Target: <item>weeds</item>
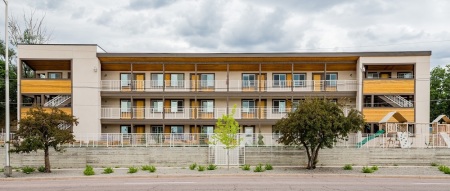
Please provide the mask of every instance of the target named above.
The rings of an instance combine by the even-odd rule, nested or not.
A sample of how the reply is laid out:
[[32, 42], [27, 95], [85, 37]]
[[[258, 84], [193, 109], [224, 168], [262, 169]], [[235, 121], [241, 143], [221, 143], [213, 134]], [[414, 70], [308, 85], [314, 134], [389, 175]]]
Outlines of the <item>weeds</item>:
[[266, 164], [265, 166], [265, 170], [273, 170], [273, 166], [270, 164]]
[[261, 164], [257, 164], [259, 165], [255, 166], [254, 172], [264, 172], [265, 170], [262, 166]]
[[83, 173], [84, 173], [84, 175], [88, 176], [95, 175], [95, 173], [92, 166], [88, 165], [87, 165]]
[[150, 166], [148, 170], [148, 171], [152, 173], [156, 172], [156, 167], [154, 166]]
[[366, 166], [367, 167], [363, 167], [362, 170], [363, 173], [372, 173], [375, 171], [371, 168]]
[[26, 167], [22, 167], [22, 172], [26, 174], [29, 174], [35, 171], [36, 169], [34, 167], [24, 166]]
[[375, 165], [370, 168], [374, 171], [377, 171], [379, 169], [378, 166]]
[[429, 165], [434, 166], [438, 166], [438, 164], [434, 162], [433, 162]]
[[216, 170], [217, 168], [217, 166], [213, 164], [209, 164], [207, 167], [207, 170]]
[[204, 166], [199, 165], [198, 167], [198, 171], [204, 171], [206, 167]]
[[103, 174], [109, 174], [114, 173], [114, 170], [110, 167], [108, 167], [104, 169]]
[[249, 171], [250, 169], [250, 165], [246, 164], [245, 164], [242, 166], [242, 170]]
[[45, 171], [45, 167], [43, 166], [39, 166], [37, 170], [40, 172], [44, 172]]
[[129, 167], [128, 170], [129, 168], [128, 173], [132, 174], [137, 172], [138, 170], [138, 168], [134, 167]]
[[141, 167], [141, 170], [146, 171], [150, 170], [151, 166], [149, 165], [145, 165]]
[[194, 163], [190, 165], [189, 168], [191, 170], [195, 170], [197, 166], [197, 165], [198, 164]]
[[353, 168], [351, 164], [347, 164], [342, 168], [345, 170], [353, 170]]

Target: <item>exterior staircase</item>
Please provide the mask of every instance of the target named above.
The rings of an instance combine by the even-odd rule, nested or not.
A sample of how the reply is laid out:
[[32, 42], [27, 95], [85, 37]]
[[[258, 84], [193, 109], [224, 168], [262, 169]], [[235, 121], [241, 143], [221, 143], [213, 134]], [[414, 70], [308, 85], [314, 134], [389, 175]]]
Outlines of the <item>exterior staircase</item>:
[[70, 101], [71, 97], [70, 95], [59, 95], [55, 97], [44, 104], [44, 107], [57, 107], [61, 105], [65, 105], [66, 104]]
[[394, 107], [413, 107], [413, 103], [410, 101], [398, 95], [383, 95], [385, 96], [380, 96], [380, 98], [388, 103]]

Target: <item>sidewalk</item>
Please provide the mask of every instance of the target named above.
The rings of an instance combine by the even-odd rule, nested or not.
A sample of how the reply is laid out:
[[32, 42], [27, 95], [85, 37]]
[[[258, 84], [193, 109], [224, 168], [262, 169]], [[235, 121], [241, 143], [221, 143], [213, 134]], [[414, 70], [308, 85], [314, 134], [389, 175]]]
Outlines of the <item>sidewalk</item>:
[[102, 174], [104, 168], [95, 168], [94, 170], [96, 174], [92, 176], [85, 176], [83, 173], [84, 169], [52, 169], [52, 173], [48, 173], [34, 172], [30, 174], [26, 174], [13, 169], [12, 177], [7, 178], [2, 174], [0, 177], [0, 181], [20, 180], [27, 179], [33, 180], [48, 179], [56, 179], [103, 178], [129, 178], [138, 177], [142, 178], [146, 177], [151, 178], [180, 177], [202, 177], [225, 176], [309, 176], [340, 176], [363, 177], [371, 177], [384, 178], [395, 177], [406, 178], [411, 177], [418, 178], [429, 178], [450, 179], [450, 175], [445, 174], [441, 172], [435, 167], [430, 166], [406, 167], [401, 167], [397, 166], [393, 167], [379, 167], [379, 170], [373, 173], [362, 173], [362, 167], [353, 167], [353, 170], [343, 170], [342, 167], [319, 167], [314, 170], [308, 170], [303, 167], [274, 167], [274, 170], [270, 170], [263, 172], [253, 172], [254, 165], [249, 172], [236, 167], [231, 167], [228, 171], [226, 166], [221, 166], [217, 169], [212, 171], [208, 170], [201, 172], [197, 170], [191, 170], [187, 167], [157, 167], [156, 165], [157, 171], [153, 173], [139, 169], [137, 173], [131, 174], [127, 173], [129, 168], [114, 168], [114, 173], [110, 174]]

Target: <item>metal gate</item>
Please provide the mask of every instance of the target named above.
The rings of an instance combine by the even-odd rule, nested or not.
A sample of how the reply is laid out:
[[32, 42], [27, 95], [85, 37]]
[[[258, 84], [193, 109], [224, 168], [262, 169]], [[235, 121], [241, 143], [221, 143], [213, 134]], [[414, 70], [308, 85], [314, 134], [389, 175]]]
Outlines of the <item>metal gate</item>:
[[[216, 145], [211, 145], [209, 148], [209, 163], [213, 163], [216, 165], [227, 165], [227, 149], [224, 149], [224, 146]], [[233, 149], [229, 149], [229, 164], [232, 165], [241, 165], [245, 164], [245, 146], [239, 146]]]

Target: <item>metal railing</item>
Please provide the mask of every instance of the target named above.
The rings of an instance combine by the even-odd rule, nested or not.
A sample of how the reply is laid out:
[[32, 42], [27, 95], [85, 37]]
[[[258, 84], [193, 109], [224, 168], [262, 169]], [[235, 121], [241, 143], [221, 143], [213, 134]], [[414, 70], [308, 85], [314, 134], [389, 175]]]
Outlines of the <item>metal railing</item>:
[[224, 92], [228, 91], [239, 92], [257, 91], [270, 92], [287, 92], [291, 91], [296, 92], [327, 91], [357, 91], [357, 80], [294, 80], [290, 81], [284, 80], [178, 80], [176, 81], [164, 80], [102, 80], [100, 86], [102, 91], [150, 91], [148, 92], [157, 91], [177, 92], [196, 91], [207, 91]]

